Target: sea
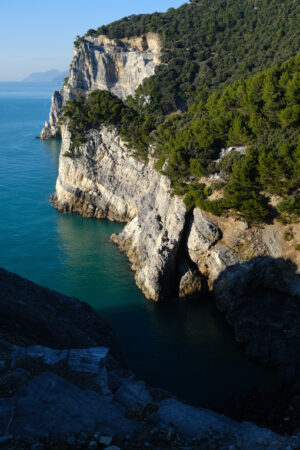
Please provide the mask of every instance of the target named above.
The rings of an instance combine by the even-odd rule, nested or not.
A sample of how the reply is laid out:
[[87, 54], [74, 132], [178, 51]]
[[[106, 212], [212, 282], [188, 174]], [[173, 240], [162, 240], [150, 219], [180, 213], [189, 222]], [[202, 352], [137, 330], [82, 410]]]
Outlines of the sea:
[[121, 232], [123, 224], [104, 220], [84, 219], [77, 215], [58, 213], [51, 204], [50, 197], [55, 190], [60, 144], [59, 140], [42, 141], [36, 139], [48, 117], [52, 92], [59, 86], [48, 83], [24, 83], [0, 82], [0, 266], [42, 285], [87, 302], [113, 327], [122, 346], [126, 364], [136, 375], [154, 387], [163, 388], [173, 393], [180, 399], [199, 406], [220, 408], [227, 398], [233, 395], [245, 395], [253, 389], [265, 390], [273, 382], [274, 373], [247, 358], [242, 348], [235, 342], [233, 332], [221, 313], [217, 311], [210, 295], [200, 300], [188, 301], [152, 302], [147, 300], [135, 284], [128, 260], [110, 240], [111, 234]]

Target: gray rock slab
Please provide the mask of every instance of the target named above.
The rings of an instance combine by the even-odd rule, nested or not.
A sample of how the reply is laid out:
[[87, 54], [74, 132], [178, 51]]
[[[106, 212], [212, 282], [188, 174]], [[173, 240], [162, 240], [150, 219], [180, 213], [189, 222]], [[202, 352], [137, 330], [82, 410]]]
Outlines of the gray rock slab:
[[10, 423], [8, 432], [18, 438], [24, 438], [50, 436], [59, 436], [74, 432], [93, 432], [97, 431], [112, 436], [125, 432], [130, 433], [136, 428], [135, 424], [123, 416], [120, 409], [106, 398], [90, 390], [83, 390], [54, 374], [45, 372], [29, 381], [26, 385], [22, 387], [14, 397], [0, 400], [0, 431], [4, 432]]
[[153, 401], [151, 396], [146, 387], [144, 381], [137, 381], [130, 379], [126, 379], [128, 380], [124, 380], [121, 386], [116, 393], [114, 397], [114, 400], [120, 403], [127, 408], [134, 408], [138, 405], [145, 406]]
[[220, 240], [222, 235], [220, 230], [216, 224], [211, 220], [207, 218], [203, 212], [198, 209], [200, 208], [195, 208], [193, 212], [193, 218], [187, 244], [190, 257], [195, 263], [199, 264], [202, 258], [202, 255], [213, 245], [219, 240]]
[[70, 349], [68, 357], [68, 365], [70, 369], [79, 372], [93, 373], [95, 374], [99, 373], [100, 369], [104, 367], [108, 353], [108, 349], [103, 347], [93, 347], [85, 349]]
[[252, 450], [255, 449], [286, 449], [289, 444], [294, 446], [290, 448], [297, 448], [299, 440], [281, 436], [271, 431], [247, 422], [239, 423], [215, 412], [190, 406], [173, 399], [166, 399], [161, 402], [158, 412], [161, 422], [167, 425], [173, 424], [181, 433], [188, 438], [195, 438], [200, 440], [206, 437], [209, 437], [221, 439], [224, 444], [237, 445], [233, 448], [239, 448]]

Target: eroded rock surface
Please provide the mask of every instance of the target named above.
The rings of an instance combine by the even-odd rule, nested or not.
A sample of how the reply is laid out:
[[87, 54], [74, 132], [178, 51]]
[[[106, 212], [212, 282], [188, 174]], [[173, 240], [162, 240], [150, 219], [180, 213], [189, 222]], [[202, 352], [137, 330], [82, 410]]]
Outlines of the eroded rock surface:
[[87, 93], [97, 89], [109, 91], [123, 100], [130, 95], [134, 96], [135, 91], [144, 79], [154, 75], [156, 66], [160, 63], [161, 45], [158, 34], [150, 32], [142, 36], [122, 39], [110, 39], [106, 36], [93, 37], [87, 36], [80, 45], [74, 49], [74, 53], [69, 75], [67, 82], [61, 90], [53, 93], [49, 119], [41, 133], [41, 138], [46, 139], [58, 137], [60, 133], [58, 127], [58, 120], [61, 114], [63, 105], [80, 92]]
[[63, 143], [60, 157], [59, 174], [53, 199], [54, 205], [62, 212], [78, 212], [85, 217], [107, 218], [113, 220], [128, 222], [121, 233], [112, 237], [122, 250], [126, 252], [132, 264], [137, 284], [143, 291], [146, 297], [156, 300], [178, 295], [178, 281], [174, 274], [176, 270], [176, 256], [185, 222], [186, 211], [182, 199], [170, 195], [171, 189], [169, 180], [154, 169], [152, 163], [147, 164], [128, 154], [128, 149], [114, 128], [102, 127], [100, 131], [94, 130], [90, 131], [88, 143], [80, 147], [80, 157], [64, 157], [70, 146], [70, 136], [67, 127], [63, 127]]

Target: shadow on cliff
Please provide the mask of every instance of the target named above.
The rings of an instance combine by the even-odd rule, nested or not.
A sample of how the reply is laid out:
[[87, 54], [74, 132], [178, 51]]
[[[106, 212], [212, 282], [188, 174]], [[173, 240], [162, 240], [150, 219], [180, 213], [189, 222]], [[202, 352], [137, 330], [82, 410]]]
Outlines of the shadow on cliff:
[[297, 266], [288, 260], [266, 256], [254, 258], [246, 262], [228, 267], [222, 272], [214, 283], [213, 292], [218, 309], [225, 313], [226, 320], [233, 326], [237, 341], [245, 346], [247, 355], [267, 365], [280, 368], [284, 373], [285, 377], [290, 378], [299, 377], [300, 361], [300, 276], [297, 272]]

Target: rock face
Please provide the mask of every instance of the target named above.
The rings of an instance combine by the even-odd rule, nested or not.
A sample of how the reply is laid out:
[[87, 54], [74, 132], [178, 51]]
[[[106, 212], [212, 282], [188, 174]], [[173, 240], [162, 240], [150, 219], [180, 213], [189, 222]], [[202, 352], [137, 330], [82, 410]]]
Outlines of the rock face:
[[147, 164], [128, 154], [128, 149], [114, 128], [103, 127], [100, 131], [94, 130], [90, 132], [88, 143], [80, 147], [80, 157], [67, 157], [63, 155], [69, 150], [70, 136], [67, 127], [63, 127], [63, 143], [60, 157], [59, 172], [56, 188], [56, 193], [53, 198], [54, 205], [62, 212], [78, 212], [85, 217], [95, 217], [128, 222], [121, 234], [112, 238], [127, 255], [132, 263], [132, 267], [136, 274], [136, 282], [147, 297], [156, 300], [178, 295], [179, 280], [174, 275], [177, 270], [177, 254], [185, 222], [186, 211], [182, 199], [170, 196], [170, 181], [153, 169], [152, 163]]
[[159, 36], [154, 33], [147, 33], [144, 36], [120, 39], [110, 39], [105, 36], [94, 37], [88, 36], [83, 41], [74, 51], [73, 59], [70, 70], [68, 81], [60, 91], [54, 91], [52, 98], [52, 103], [49, 118], [49, 122], [46, 122], [41, 134], [42, 139], [54, 138], [59, 136], [59, 132], [57, 122], [62, 110], [62, 106], [70, 99], [74, 97], [80, 92], [87, 93], [95, 89], [108, 90], [123, 100], [130, 95], [134, 95], [136, 89], [142, 83], [144, 79], [154, 75], [156, 66], [160, 63], [161, 46]]
[[232, 324], [235, 330], [236, 339], [245, 345], [247, 354], [263, 363], [275, 366], [279, 364], [285, 367], [287, 376], [295, 377], [300, 368], [299, 364], [300, 346], [300, 287], [299, 278], [295, 276], [296, 266], [282, 258], [258, 257], [244, 263], [230, 266], [222, 272], [215, 282], [214, 289], [217, 305], [226, 315], [228, 322]]
[[[70, 150], [72, 138], [66, 124], [62, 128], [62, 146], [59, 165], [59, 171], [53, 203], [61, 212], [77, 212], [86, 217], [106, 218], [128, 223], [120, 234], [111, 237], [128, 256], [136, 275], [136, 282], [148, 298], [155, 300], [177, 296], [186, 291], [194, 284], [196, 293], [200, 288], [199, 273], [207, 279], [208, 285], [212, 291], [221, 273], [231, 266], [243, 263], [259, 256], [281, 257], [291, 260], [295, 266], [293, 283], [286, 283], [280, 287], [282, 291], [299, 296], [299, 275], [300, 261], [299, 252], [291, 252], [291, 245], [282, 238], [284, 229], [281, 224], [267, 225], [249, 228], [246, 223], [229, 216], [217, 218], [196, 208], [191, 213], [187, 213], [181, 197], [171, 195], [170, 181], [154, 169], [154, 161], [150, 159], [149, 163], [139, 160], [130, 152], [114, 127], [103, 127], [98, 130], [91, 130], [87, 136], [87, 142], [76, 151]], [[299, 233], [299, 227], [295, 224], [294, 233], [297, 239]], [[269, 285], [274, 284], [270, 277]], [[266, 272], [266, 277], [271, 275]]]
[[[10, 328], [1, 328], [0, 349], [0, 446], [7, 448], [51, 448], [55, 445], [73, 448], [96, 448], [111, 444], [126, 448], [211, 448], [239, 448], [248, 449], [279, 448], [300, 448], [300, 435], [285, 437], [247, 422], [240, 423], [208, 410], [189, 406], [172, 398], [171, 394], [150, 388], [136, 379], [114, 359], [115, 350], [110, 329], [91, 308], [75, 299], [67, 297], [36, 285], [1, 269], [1, 288], [0, 293], [1, 317], [10, 318], [12, 307], [18, 321]], [[72, 337], [65, 348], [61, 347], [66, 335], [63, 327], [57, 328], [51, 345], [51, 336], [44, 337], [34, 314], [44, 311], [44, 321], [51, 320], [51, 313], [56, 309], [56, 319], [67, 326], [68, 332]], [[85, 328], [86, 341], [80, 341], [80, 325]], [[15, 327], [18, 336], [17, 341], [12, 332]], [[91, 327], [86, 326], [85, 319], [90, 319]], [[30, 324], [30, 334], [24, 324]], [[77, 337], [82, 345], [78, 349]], [[22, 315], [23, 323], [19, 319]]]

